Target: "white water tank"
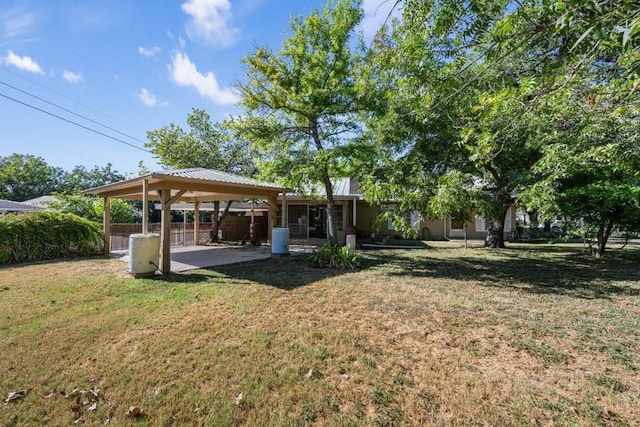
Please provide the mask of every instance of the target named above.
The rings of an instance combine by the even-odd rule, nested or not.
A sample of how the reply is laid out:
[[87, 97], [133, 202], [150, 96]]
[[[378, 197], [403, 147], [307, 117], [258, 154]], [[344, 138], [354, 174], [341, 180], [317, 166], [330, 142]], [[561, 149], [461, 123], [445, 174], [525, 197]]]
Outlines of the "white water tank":
[[356, 250], [356, 235], [352, 234], [350, 234], [346, 236], [346, 244], [347, 248], [349, 251], [353, 251]]
[[272, 232], [272, 236], [271, 253], [281, 255], [289, 254], [289, 228], [273, 228]]
[[128, 273], [136, 275], [153, 275], [159, 266], [160, 234], [132, 234], [129, 238], [129, 264]]

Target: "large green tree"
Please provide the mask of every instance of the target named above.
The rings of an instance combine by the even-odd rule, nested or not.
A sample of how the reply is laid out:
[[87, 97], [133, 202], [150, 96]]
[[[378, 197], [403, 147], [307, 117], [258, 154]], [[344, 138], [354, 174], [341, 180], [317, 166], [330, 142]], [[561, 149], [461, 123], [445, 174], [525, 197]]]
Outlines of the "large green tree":
[[371, 54], [375, 87], [381, 87], [384, 101], [368, 124], [380, 158], [364, 181], [370, 199], [394, 196], [420, 207], [437, 192], [437, 177], [455, 170], [474, 175], [482, 194], [478, 208], [489, 220], [486, 246], [503, 247], [504, 215], [515, 194], [524, 190], [539, 178], [532, 170], [545, 154], [545, 148], [562, 140], [567, 133], [556, 106], [559, 98], [583, 89], [588, 97], [590, 85], [606, 91], [614, 88], [624, 95], [610, 105], [607, 114], [634, 95], [637, 79], [638, 11], [630, 1], [596, 3], [580, 1], [555, 1], [547, 2], [490, 0], [461, 2], [454, 0], [434, 1], [404, 0], [402, 20], [388, 33], [382, 32]]
[[355, 46], [354, 31], [363, 16], [357, 0], [342, 0], [336, 3], [329, 3], [323, 11], [313, 11], [308, 17], [295, 17], [291, 23], [291, 35], [285, 39], [277, 53], [266, 47], [260, 47], [244, 59], [246, 79], [237, 86], [245, 112], [239, 127], [245, 136], [253, 141], [261, 153], [259, 167], [263, 176], [304, 193], [312, 193], [319, 187], [326, 193], [328, 241], [335, 244], [337, 235], [335, 206], [332, 179], [346, 176], [350, 153], [349, 148], [351, 141], [360, 134], [359, 110], [361, 93], [357, 83], [360, 52]]
[[64, 177], [64, 171], [60, 168], [50, 166], [40, 157], [15, 153], [6, 157], [0, 157], [0, 199], [4, 199], [16, 201], [23, 201], [42, 196], [51, 194], [59, 189]]
[[[617, 91], [599, 93], [599, 87], [589, 86], [594, 92], [585, 97], [583, 91], [565, 95], [559, 116], [564, 124], [562, 137], [545, 146], [544, 156], [534, 169], [538, 176], [536, 183], [523, 192], [522, 198], [529, 206], [539, 210], [546, 217], [560, 214], [582, 222], [589, 238], [594, 237], [596, 242], [595, 257], [602, 257], [605, 253], [608, 240], [614, 230], [636, 232], [640, 230], [640, 130], [636, 124], [640, 114], [637, 101], [611, 109], [610, 104], [619, 104]], [[580, 103], [582, 108], [571, 108], [570, 103]]]
[[94, 166], [90, 171], [84, 166], [80, 165], [74, 167], [71, 171], [66, 173], [60, 187], [60, 191], [64, 191], [69, 193], [73, 193], [123, 180], [128, 177], [111, 168], [113, 164], [109, 163], [104, 167]]
[[[241, 135], [234, 132], [230, 121], [213, 123], [207, 111], [200, 109], [193, 109], [187, 118], [188, 130], [172, 123], [157, 130], [146, 132], [149, 142], [145, 144], [158, 159], [162, 165], [177, 168], [187, 168], [202, 167], [245, 176], [254, 176], [257, 172], [253, 153], [250, 145]], [[228, 214], [232, 201], [228, 201], [223, 211], [220, 211], [220, 201], [215, 200], [214, 205], [214, 222], [210, 240], [217, 242], [219, 225]]]

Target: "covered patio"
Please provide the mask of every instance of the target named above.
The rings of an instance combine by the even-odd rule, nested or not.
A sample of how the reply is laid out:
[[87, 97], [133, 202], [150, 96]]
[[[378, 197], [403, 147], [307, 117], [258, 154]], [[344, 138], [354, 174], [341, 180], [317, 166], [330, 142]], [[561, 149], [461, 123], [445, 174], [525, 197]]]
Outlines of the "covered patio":
[[[84, 194], [97, 196], [104, 199], [103, 225], [105, 245], [105, 255], [110, 253], [110, 238], [109, 234], [110, 220], [110, 198], [116, 198], [130, 200], [140, 200], [145, 207], [149, 201], [159, 201], [161, 207], [160, 260], [162, 274], [171, 272], [171, 256], [170, 239], [171, 205], [179, 201], [193, 203], [195, 224], [193, 233], [197, 236], [199, 232], [199, 208], [203, 202], [254, 199], [265, 200], [269, 207], [268, 238], [271, 242], [272, 230], [276, 225], [279, 194], [282, 195], [283, 206], [286, 206], [286, 189], [272, 183], [263, 182], [232, 174], [204, 168], [194, 168], [158, 172], [86, 190]], [[147, 234], [149, 227], [147, 208], [142, 211], [142, 233]], [[286, 215], [282, 215], [282, 227], [286, 226]]]

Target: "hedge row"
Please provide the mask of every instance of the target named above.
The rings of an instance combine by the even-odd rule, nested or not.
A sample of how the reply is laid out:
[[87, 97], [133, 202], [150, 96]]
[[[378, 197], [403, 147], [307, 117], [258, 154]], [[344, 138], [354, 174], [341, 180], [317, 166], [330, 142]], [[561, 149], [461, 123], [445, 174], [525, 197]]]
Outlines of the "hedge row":
[[0, 215], [0, 263], [4, 264], [73, 256], [83, 256], [101, 253], [103, 249], [103, 237], [102, 230], [100, 225], [71, 213], [64, 213], [53, 211], [42, 211]]

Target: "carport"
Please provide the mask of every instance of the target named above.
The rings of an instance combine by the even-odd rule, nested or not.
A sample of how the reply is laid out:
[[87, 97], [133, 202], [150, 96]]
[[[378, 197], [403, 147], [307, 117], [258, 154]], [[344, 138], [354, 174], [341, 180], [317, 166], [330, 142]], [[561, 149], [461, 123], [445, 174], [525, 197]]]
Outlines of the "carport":
[[[164, 275], [170, 272], [170, 239], [171, 205], [179, 201], [194, 203], [194, 232], [197, 237], [199, 230], [199, 208], [202, 202], [253, 199], [265, 200], [269, 206], [268, 239], [272, 239], [272, 230], [276, 225], [278, 196], [282, 194], [283, 212], [286, 212], [286, 189], [274, 184], [214, 170], [202, 168], [191, 168], [158, 172], [86, 190], [85, 194], [104, 198], [103, 226], [105, 243], [104, 247], [105, 255], [110, 253], [110, 198], [116, 198], [130, 200], [140, 200], [145, 207], [148, 201], [155, 200], [160, 202], [161, 208], [161, 269]], [[143, 208], [142, 233], [148, 233], [148, 210]], [[282, 226], [286, 227], [286, 215], [282, 215]]]

